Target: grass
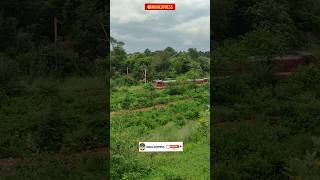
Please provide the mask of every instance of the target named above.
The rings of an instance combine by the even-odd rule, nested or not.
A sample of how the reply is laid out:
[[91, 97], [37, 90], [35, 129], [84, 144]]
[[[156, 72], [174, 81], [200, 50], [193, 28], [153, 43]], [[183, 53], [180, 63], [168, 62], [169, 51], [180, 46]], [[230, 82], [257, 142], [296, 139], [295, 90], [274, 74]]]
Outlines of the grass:
[[40, 157], [44, 160], [34, 159], [32, 160], [32, 164], [24, 165], [19, 165], [13, 169], [0, 170], [0, 180], [32, 180], [36, 179], [47, 180], [66, 179], [75, 180], [80, 180], [84, 179], [89, 180], [101, 180], [105, 179], [108, 175], [108, 163], [102, 153], [96, 155], [85, 156], [75, 159], [71, 160], [63, 159], [57, 159], [47, 155], [44, 157]]
[[[317, 173], [313, 173], [315, 169], [320, 170], [315, 164], [319, 158], [317, 147], [311, 140], [313, 136], [319, 137], [320, 133], [320, 125], [319, 121], [320, 113], [319, 106], [320, 104], [318, 83], [320, 70], [315, 67], [300, 67], [287, 78], [278, 78], [272, 88], [271, 84], [257, 85], [252, 84], [251, 79], [246, 76], [239, 76], [215, 81], [214, 88], [215, 92], [210, 93], [214, 96], [215, 107], [213, 111], [213, 125], [211, 131], [211, 148], [213, 160], [213, 179], [289, 179], [296, 177], [300, 174], [314, 174], [315, 179], [319, 179]], [[314, 157], [305, 158], [308, 152], [316, 152]], [[299, 172], [297, 167], [306, 172]], [[299, 164], [291, 162], [304, 162]], [[305, 164], [309, 164], [307, 169]]]
[[[10, 95], [10, 89], [1, 97], [0, 106], [0, 161], [5, 163], [0, 165], [0, 179], [90, 179], [105, 179], [108, 170], [107, 161], [101, 154], [99, 157], [83, 154], [78, 161], [72, 161], [53, 158], [57, 155], [67, 155], [74, 154], [85, 151], [94, 151], [98, 148], [105, 148], [108, 144], [108, 127], [109, 123], [106, 109], [108, 108], [107, 95], [103, 85], [103, 78], [99, 77], [74, 77], [66, 79], [56, 80], [48, 78], [35, 79], [33, 82], [24, 81], [16, 82], [20, 86], [19, 90], [20, 94]], [[1, 168], [6, 166], [6, 159], [11, 159], [15, 160], [24, 159], [32, 163], [22, 164], [12, 169]], [[44, 159], [41, 161], [37, 160], [40, 158]]]
[[[124, 114], [116, 115], [111, 117], [111, 179], [192, 179], [196, 178], [201, 179], [208, 179], [209, 175], [209, 157], [209, 115], [208, 111], [209, 95], [208, 85], [199, 88], [197, 93], [193, 89], [185, 91], [178, 97], [193, 98], [189, 101], [183, 101], [168, 105], [161, 108], [153, 108], [143, 112], [129, 111]], [[183, 153], [139, 153], [137, 147], [138, 141], [183, 141], [186, 145]], [[168, 99], [168, 101], [175, 101], [177, 96], [167, 94], [167, 92], [162, 90], [156, 90], [163, 97]], [[114, 101], [110, 102], [116, 102], [117, 98], [121, 98], [122, 90], [118, 90], [112, 94]], [[139, 96], [140, 91], [149, 92], [138, 87], [133, 87], [135, 93], [131, 96]], [[157, 101], [157, 97], [147, 100], [153, 103]], [[132, 88], [127, 88], [125, 92], [132, 92]], [[205, 98], [207, 103], [202, 103]], [[130, 100], [129, 104], [133, 103]]]
[[184, 152], [175, 154], [171, 154], [161, 153], [157, 154], [152, 157], [152, 155], [145, 157], [147, 155], [140, 155], [146, 159], [145, 164], [154, 164], [154, 168], [152, 173], [147, 177], [141, 179], [194, 179], [196, 178], [200, 180], [205, 180], [209, 179], [209, 175], [210, 163], [208, 160], [208, 155], [209, 143], [196, 143], [194, 144], [188, 144], [184, 146]]
[[[130, 88], [124, 87], [114, 88], [112, 92], [110, 105], [111, 107], [111, 111], [119, 111], [125, 109], [135, 109], [147, 107], [158, 104], [166, 103], [178, 100], [181, 100], [192, 97], [199, 97], [199, 93], [196, 92], [192, 89], [188, 89], [188, 87], [183, 87], [175, 88], [175, 87], [164, 90], [152, 89], [151, 90], [147, 89], [142, 86], [130, 86]], [[208, 91], [201, 91], [201, 93], [209, 93], [208, 83], [205, 88]], [[206, 100], [209, 101], [208, 97]], [[171, 94], [174, 93], [174, 95]]]

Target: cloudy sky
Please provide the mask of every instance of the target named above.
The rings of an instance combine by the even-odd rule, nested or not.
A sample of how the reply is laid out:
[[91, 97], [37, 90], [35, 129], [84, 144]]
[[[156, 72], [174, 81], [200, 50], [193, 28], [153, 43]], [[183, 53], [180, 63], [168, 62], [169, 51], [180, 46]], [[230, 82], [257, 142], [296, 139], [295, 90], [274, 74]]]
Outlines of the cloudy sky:
[[[132, 53], [132, 52], [143, 51], [147, 48], [153, 51], [156, 50], [161, 50], [169, 46], [174, 48], [177, 50], [186, 50], [191, 47], [199, 50], [206, 51], [210, 49], [210, 0], [111, 0], [111, 12], [110, 16], [111, 22], [111, 36], [116, 39], [124, 42], [126, 51]], [[176, 3], [176, 11], [144, 11], [144, 3]]]

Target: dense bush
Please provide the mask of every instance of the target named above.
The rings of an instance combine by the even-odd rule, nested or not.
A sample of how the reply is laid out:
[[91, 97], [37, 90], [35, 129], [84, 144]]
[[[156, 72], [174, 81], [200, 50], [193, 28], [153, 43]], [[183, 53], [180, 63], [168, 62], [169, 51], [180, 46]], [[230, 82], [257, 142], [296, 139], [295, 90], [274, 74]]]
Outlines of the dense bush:
[[2, 90], [6, 90], [4, 89], [7, 88], [8, 84], [13, 80], [18, 77], [19, 73], [19, 69], [17, 67], [17, 63], [14, 61], [8, 58], [7, 58], [0, 54], [0, 87]]
[[[113, 94], [114, 102], [118, 99], [122, 99], [127, 96], [131, 98], [131, 105], [135, 101], [144, 100], [141, 103], [145, 104], [157, 102], [157, 98], [168, 98], [168, 101], [174, 101], [169, 104], [163, 105], [158, 108], [153, 108], [149, 105], [150, 109], [144, 109], [131, 112], [125, 111], [119, 114], [111, 116], [111, 163], [113, 164], [111, 168], [112, 179], [128, 179], [135, 178], [139, 179], [148, 178], [176, 178], [189, 179], [195, 177], [194, 173], [198, 173], [201, 179], [207, 179], [209, 167], [204, 165], [205, 159], [209, 159], [209, 112], [204, 112], [208, 107], [209, 101], [202, 103], [198, 100], [208, 96], [207, 90], [203, 87], [199, 87], [199, 93], [186, 89], [183, 94], [176, 96], [183, 98], [192, 96], [199, 97], [188, 101], [175, 101], [175, 95], [170, 95], [164, 90], [157, 90], [142, 87], [132, 86], [125, 89], [120, 89]], [[137, 152], [137, 141], [157, 141], [184, 141], [186, 150], [181, 154], [176, 153], [171, 156], [165, 156], [161, 153], [149, 154]], [[194, 167], [203, 171], [185, 173], [186, 165], [192, 172]], [[150, 98], [149, 93], [156, 93], [161, 97]], [[176, 164], [185, 164], [177, 171], [171, 167], [177, 167]], [[184, 159], [189, 156], [191, 157], [187, 158], [195, 163], [186, 163]], [[169, 161], [174, 163], [167, 164]], [[120, 97], [118, 93], [123, 94]], [[199, 155], [194, 156], [195, 153]]]
[[165, 91], [168, 95], [180, 95], [184, 93], [185, 92], [185, 88], [181, 85], [170, 85], [172, 86], [168, 86]]
[[[310, 153], [303, 157], [306, 151], [312, 147], [310, 140], [310, 135], [319, 135], [319, 122], [320, 113], [319, 108], [318, 82], [319, 76], [317, 67], [312, 66], [310, 67], [300, 67], [287, 77], [268, 80], [263, 78], [258, 81], [253, 80], [264, 76], [251, 74], [251, 76], [240, 76], [221, 79], [217, 79], [213, 85], [212, 93], [214, 101], [213, 118], [215, 128], [211, 129], [212, 137], [211, 141], [213, 170], [213, 178], [219, 179], [289, 179], [293, 176], [298, 178], [311, 177], [318, 177], [318, 175], [310, 173], [315, 172], [315, 166], [306, 164], [307, 159], [310, 164], [316, 162], [316, 156]], [[267, 78], [271, 74], [265, 73]], [[296, 169], [301, 166], [301, 171]], [[263, 71], [257, 73], [263, 75]], [[224, 123], [236, 121], [236, 123]], [[315, 159], [311, 162], [311, 158]]]
[[[217, 168], [214, 168], [213, 178], [222, 177], [234, 177], [239, 174], [238, 178], [251, 179], [252, 177], [260, 179], [280, 179], [287, 178], [281, 172], [285, 167], [285, 159], [287, 152], [283, 151], [283, 146], [274, 132], [280, 132], [280, 129], [271, 129], [271, 127], [252, 128], [244, 126], [230, 129], [221, 129], [217, 128], [212, 130], [211, 149], [213, 156], [213, 163], [217, 164]], [[229, 167], [231, 169], [229, 173], [221, 170]]]
[[251, 89], [251, 88], [248, 83], [244, 80], [239, 78], [231, 77], [230, 79], [222, 80], [215, 80], [212, 85], [211, 94], [213, 101], [214, 104], [233, 104], [239, 102], [240, 102], [245, 98], [251, 98], [254, 92]]
[[50, 107], [49, 112], [46, 113], [42, 118], [41, 122], [38, 127], [36, 133], [36, 142], [38, 146], [39, 149], [43, 152], [59, 152], [63, 144], [63, 139], [65, 131], [65, 124], [61, 116], [61, 108], [60, 110], [53, 107]]
[[125, 77], [120, 77], [112, 79], [111, 80], [111, 87], [124, 86], [136, 85], [138, 82], [131, 76], [123, 76]]
[[312, 90], [319, 89], [320, 79], [320, 71], [319, 67], [315, 66], [310, 66], [312, 67], [300, 67], [294, 71], [290, 77], [290, 79], [292, 82], [297, 84], [303, 87], [307, 90]]

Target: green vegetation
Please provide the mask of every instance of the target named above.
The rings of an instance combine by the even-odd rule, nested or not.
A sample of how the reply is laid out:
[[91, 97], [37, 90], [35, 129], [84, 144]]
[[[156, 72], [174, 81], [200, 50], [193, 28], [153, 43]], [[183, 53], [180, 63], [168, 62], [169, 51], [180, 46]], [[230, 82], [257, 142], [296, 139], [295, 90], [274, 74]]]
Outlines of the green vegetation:
[[[107, 58], [109, 44], [105, 42], [106, 37], [101, 25], [107, 23], [107, 15], [104, 8], [105, 1], [89, 1], [85, 0], [75, 1], [45, 0], [23, 1], [0, 1], [0, 119], [0, 179], [104, 179], [108, 174], [108, 163], [104, 153], [108, 144], [108, 99], [106, 81]], [[57, 29], [58, 29], [57, 37], [54, 36], [54, 18], [58, 19]]]
[[[169, 46], [163, 50], [151, 52], [148, 48], [143, 52], [139, 52], [128, 54], [125, 52], [124, 43], [112, 39], [112, 48], [110, 60], [111, 66], [111, 121], [110, 125], [111, 161], [111, 179], [209, 179], [210, 165], [208, 160], [210, 156], [209, 137], [209, 83], [198, 86], [193, 83], [186, 83], [188, 79], [193, 79], [207, 77], [209, 76], [209, 61], [210, 53], [198, 51], [197, 49], [191, 48], [186, 52], [182, 51], [178, 52]], [[166, 153], [138, 153], [138, 142], [147, 142], [184, 141], [184, 152]], [[166, 88], [162, 90], [156, 89], [153, 81], [159, 79], [163, 80], [168, 78], [175, 78], [176, 82], [166, 84]]]
[[[56, 173], [47, 179], [57, 179], [61, 174], [70, 173], [70, 179], [77, 179], [72, 176], [78, 177], [77, 169], [88, 165], [84, 164], [85, 160], [81, 161], [76, 161], [73, 159], [66, 159], [54, 158], [55, 156], [68, 157], [75, 153], [79, 153], [83, 151], [100, 151], [100, 158], [102, 162], [104, 147], [108, 146], [108, 122], [105, 118], [109, 115], [105, 109], [108, 105], [106, 92], [103, 88], [104, 79], [96, 77], [85, 78], [69, 78], [59, 81], [52, 79], [38, 79], [29, 84], [20, 85], [19, 94], [12, 95], [3, 93], [1, 97], [0, 124], [1, 128], [0, 133], [0, 172], [1, 176], [11, 179], [19, 178], [22, 179], [25, 175], [33, 179], [39, 179], [44, 177], [40, 174], [45, 174], [51, 171]], [[11, 167], [9, 162], [6, 160], [12, 158], [14, 162], [24, 158], [29, 163]], [[87, 166], [100, 166], [100, 164], [93, 165], [95, 157], [88, 153], [83, 153], [79, 158], [90, 160], [92, 164]], [[108, 174], [105, 171], [107, 167], [106, 162], [100, 172], [100, 179]], [[64, 166], [63, 162], [67, 162], [69, 169], [63, 171]], [[83, 172], [87, 176], [91, 176], [89, 169]], [[28, 172], [28, 168], [35, 168], [35, 173]], [[48, 159], [47, 163], [43, 160], [38, 162], [38, 158]], [[45, 169], [43, 166], [49, 166]]]
[[[126, 87], [125, 91], [123, 87], [111, 94], [111, 99], [120, 104], [126, 102], [126, 106], [129, 110], [123, 111], [119, 114], [111, 115], [111, 179], [153, 179], [208, 179], [210, 169], [208, 160], [210, 151], [209, 142], [209, 83], [199, 87], [197, 93], [192, 89], [185, 89], [181, 95], [170, 95], [167, 90], [148, 90], [140, 86], [136, 86]], [[183, 152], [171, 153], [138, 153], [138, 141], [183, 141], [185, 145]], [[148, 94], [153, 92], [157, 94], [154, 98], [150, 98], [145, 102], [149, 104], [167, 103], [160, 107], [150, 105], [148, 109], [136, 109], [141, 107], [135, 105], [141, 96], [140, 93]], [[161, 97], [167, 101], [159, 102], [158, 97]], [[125, 99], [120, 94], [121, 92], [123, 96], [126, 91]], [[146, 99], [140, 98], [144, 101]]]
[[80, 154], [76, 157], [69, 158], [63, 157], [41, 156], [36, 159], [32, 159], [32, 163], [26, 163], [17, 165], [14, 170], [11, 168], [7, 168], [5, 167], [1, 170], [0, 175], [1, 179], [15, 180], [36, 179], [46, 180], [65, 179], [75, 179], [98, 180], [102, 180], [106, 179], [107, 174], [106, 170], [109, 166], [108, 162], [102, 153], [92, 154]]
[[[211, 155], [212, 179], [319, 179], [320, 168], [319, 163], [320, 157], [318, 143], [318, 138], [320, 134], [320, 111], [319, 107], [320, 103], [319, 88], [320, 71], [319, 66], [315, 64], [308, 67], [298, 67], [290, 75], [282, 77], [273, 74], [273, 68], [278, 66], [269, 60], [275, 57], [285, 55], [292, 50], [300, 50], [312, 53], [319, 61], [320, 43], [320, 13], [320, 4], [314, 0], [302, 1], [290, 0], [275, 1], [265, 0], [243, 0], [239, 1], [231, 0], [217, 0], [213, 2], [212, 17], [213, 51], [212, 55], [211, 72], [212, 85], [211, 92], [213, 109], [212, 114], [211, 145]], [[232, 68], [238, 64], [243, 64], [249, 67], [245, 72], [237, 72]], [[269, 63], [251, 64], [253, 58], [263, 57]]]
[[[319, 122], [320, 112], [318, 108], [320, 104], [319, 87], [309, 87], [304, 84], [309, 83], [307, 79], [318, 82], [320, 69], [312, 67], [306, 68], [301, 67], [286, 79], [279, 79], [275, 87], [269, 86], [257, 87], [252, 85], [251, 79], [240, 77], [221, 80], [215, 80], [215, 93], [213, 93], [215, 104], [213, 123], [211, 146], [213, 154], [218, 155], [213, 157], [214, 177], [224, 178], [227, 177], [232, 179], [240, 177], [245, 178], [257, 177], [260, 179], [289, 179], [290, 175], [294, 176], [296, 172], [292, 171], [293, 165], [291, 162], [296, 159], [302, 159], [308, 151], [312, 151], [315, 147], [312, 142], [312, 137], [318, 137], [320, 134], [320, 126]], [[309, 164], [309, 170], [320, 168], [316, 163], [319, 159], [317, 152], [314, 155], [314, 159], [307, 159]], [[271, 91], [274, 87], [274, 93]]]
[[187, 52], [182, 51], [178, 52], [172, 48], [168, 47], [163, 50], [151, 52], [148, 48], [143, 52], [139, 52], [127, 54], [124, 48], [123, 49], [124, 43], [123, 42], [119, 42], [113, 39], [111, 55], [110, 59], [111, 67], [111, 87], [119, 86], [134, 85], [144, 80], [144, 73], [146, 69], [147, 71], [146, 81], [151, 82], [157, 79], [173, 78], [184, 79], [188, 78], [192, 79], [196, 78], [207, 77], [209, 76], [209, 71], [210, 63], [209, 59], [210, 55], [210, 52], [201, 52], [194, 48], [189, 48]]

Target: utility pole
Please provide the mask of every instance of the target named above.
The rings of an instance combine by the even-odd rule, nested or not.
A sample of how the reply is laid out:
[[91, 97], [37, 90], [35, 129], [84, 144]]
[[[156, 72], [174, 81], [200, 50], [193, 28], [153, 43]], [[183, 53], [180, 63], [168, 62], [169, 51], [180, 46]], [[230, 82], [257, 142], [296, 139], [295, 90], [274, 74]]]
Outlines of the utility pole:
[[63, 24], [57, 19], [59, 18], [54, 17], [54, 35], [55, 49], [56, 53], [55, 51], [55, 72], [58, 68], [58, 59], [57, 55], [58, 43], [57, 44], [58, 40], [58, 23]]
[[55, 44], [58, 40], [58, 30], [57, 23], [58, 25], [58, 20], [55, 16], [54, 19], [54, 38]]
[[58, 62], [57, 51], [58, 47], [56, 46], [58, 46], [57, 41], [58, 43], [58, 26], [57, 28], [58, 24], [58, 20], [55, 16], [54, 19], [54, 35], [55, 49], [56, 53], [55, 51], [55, 64], [54, 71], [56, 72], [58, 68]]
[[147, 71], [145, 67], [144, 72], [144, 81], [146, 85], [147, 82]]

